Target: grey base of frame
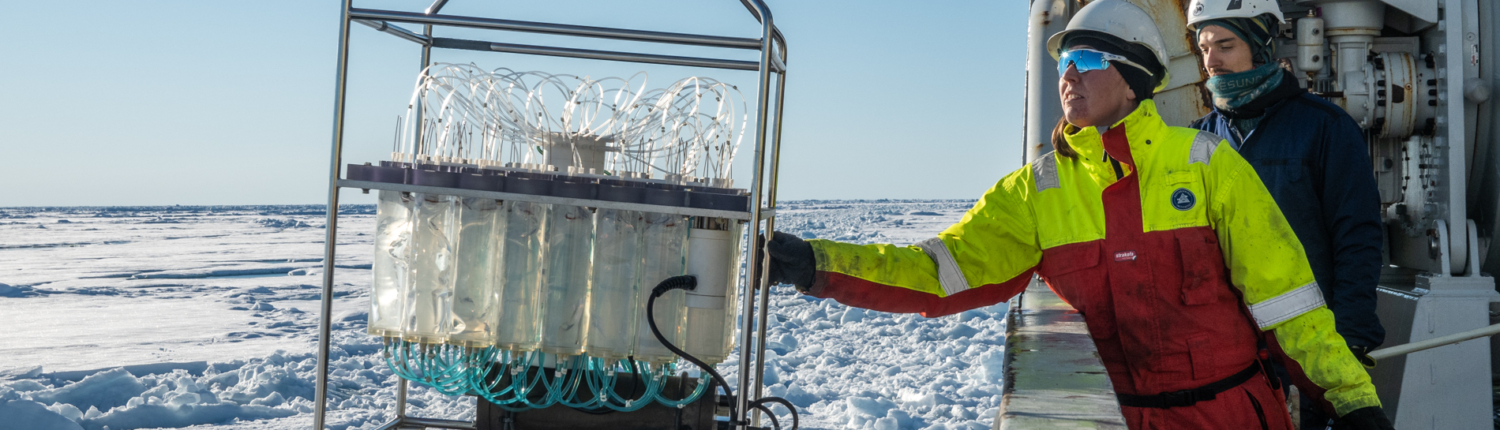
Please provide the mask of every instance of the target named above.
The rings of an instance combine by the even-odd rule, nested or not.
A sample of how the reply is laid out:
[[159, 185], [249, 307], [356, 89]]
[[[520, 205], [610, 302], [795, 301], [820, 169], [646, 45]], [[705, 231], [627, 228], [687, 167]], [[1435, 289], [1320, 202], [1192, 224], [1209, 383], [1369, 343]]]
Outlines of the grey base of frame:
[[475, 424], [465, 421], [433, 419], [409, 417], [402, 417], [391, 421], [381, 426], [376, 430], [395, 430], [418, 429], [434, 428], [464, 430], [476, 430]]

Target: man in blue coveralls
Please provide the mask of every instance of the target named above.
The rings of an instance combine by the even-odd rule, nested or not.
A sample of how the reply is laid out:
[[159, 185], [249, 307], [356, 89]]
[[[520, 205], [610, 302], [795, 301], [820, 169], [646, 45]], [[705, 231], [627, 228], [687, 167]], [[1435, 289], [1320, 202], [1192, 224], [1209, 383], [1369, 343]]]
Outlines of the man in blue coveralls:
[[[1252, 165], [1283, 212], [1306, 251], [1314, 275], [1335, 318], [1336, 329], [1356, 356], [1368, 367], [1374, 364], [1365, 353], [1384, 342], [1384, 330], [1376, 315], [1376, 288], [1381, 268], [1382, 224], [1379, 218], [1379, 196], [1361, 128], [1344, 110], [1300, 88], [1294, 75], [1272, 60], [1273, 38], [1283, 18], [1275, 0], [1193, 0], [1187, 12], [1189, 29], [1195, 31], [1203, 65], [1210, 77], [1206, 84], [1213, 97], [1213, 111], [1189, 126], [1223, 136]], [[1302, 429], [1324, 429], [1329, 420], [1320, 404], [1323, 396], [1312, 384], [1297, 384], [1303, 393]], [[1300, 369], [1291, 368], [1290, 379], [1299, 380]]]

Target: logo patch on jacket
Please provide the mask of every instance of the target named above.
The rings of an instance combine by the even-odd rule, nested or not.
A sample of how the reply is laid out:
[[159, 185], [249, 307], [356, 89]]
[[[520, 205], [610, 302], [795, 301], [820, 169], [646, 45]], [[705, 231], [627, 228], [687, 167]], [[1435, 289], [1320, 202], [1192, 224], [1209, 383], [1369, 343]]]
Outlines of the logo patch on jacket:
[[1114, 256], [1114, 261], [1118, 262], [1131, 261], [1136, 261], [1137, 255], [1134, 250], [1128, 251], [1116, 252]]
[[1181, 211], [1186, 211], [1194, 207], [1196, 202], [1196, 198], [1192, 192], [1185, 188], [1179, 188], [1171, 194], [1171, 203], [1173, 207]]

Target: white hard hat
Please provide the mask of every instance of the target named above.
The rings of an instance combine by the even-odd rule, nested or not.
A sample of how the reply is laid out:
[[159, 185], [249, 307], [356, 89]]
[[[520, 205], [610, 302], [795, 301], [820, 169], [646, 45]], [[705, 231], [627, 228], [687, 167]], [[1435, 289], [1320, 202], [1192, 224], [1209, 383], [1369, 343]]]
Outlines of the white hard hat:
[[1254, 18], [1264, 14], [1271, 14], [1280, 22], [1286, 22], [1276, 0], [1192, 0], [1187, 11], [1187, 27], [1195, 31], [1199, 23], [1211, 20], [1233, 18]]
[[1047, 48], [1054, 61], [1059, 58], [1063, 40], [1071, 33], [1079, 31], [1086, 31], [1102, 33], [1116, 37], [1130, 43], [1138, 44], [1146, 47], [1152, 51], [1162, 68], [1162, 75], [1155, 90], [1159, 91], [1166, 87], [1170, 80], [1170, 75], [1167, 71], [1169, 60], [1161, 34], [1152, 17], [1139, 7], [1124, 0], [1098, 0], [1086, 5], [1073, 16], [1064, 30], [1055, 34], [1048, 39]]

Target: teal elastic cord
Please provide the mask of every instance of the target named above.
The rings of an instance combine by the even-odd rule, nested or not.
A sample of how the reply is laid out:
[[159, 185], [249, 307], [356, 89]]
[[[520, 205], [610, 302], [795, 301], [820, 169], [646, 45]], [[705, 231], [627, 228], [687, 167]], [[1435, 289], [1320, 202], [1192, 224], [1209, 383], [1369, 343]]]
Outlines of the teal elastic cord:
[[567, 385], [564, 389], [560, 390], [558, 403], [571, 408], [580, 409], [592, 409], [598, 406], [598, 401], [597, 396], [591, 397], [582, 402], [575, 401], [577, 392], [581, 382], [587, 381], [589, 376], [589, 357], [582, 355], [569, 359], [570, 376]]
[[[509, 368], [509, 360], [502, 351], [494, 347], [490, 347], [480, 351], [471, 357], [471, 367], [476, 370], [469, 375], [470, 390], [476, 394], [495, 404], [504, 404], [512, 399], [502, 397], [511, 391], [511, 386], [507, 384], [502, 386], [500, 383]], [[488, 378], [491, 373], [497, 375], [492, 379]], [[498, 372], [495, 371], [498, 366]]]
[[467, 366], [467, 356], [468, 348], [449, 344], [443, 344], [437, 348], [432, 357], [436, 372], [429, 385], [444, 395], [459, 395], [467, 393], [469, 389], [468, 376], [473, 370]]
[[[693, 391], [689, 393], [681, 400], [672, 400], [663, 395], [664, 390], [659, 390], [656, 394], [655, 400], [660, 403], [666, 406], [675, 408], [684, 406], [696, 401], [706, 392], [706, 388], [711, 384], [711, 376], [706, 372], [702, 372]], [[659, 378], [664, 381], [671, 376], [673, 366], [664, 366], [662, 374]]]

